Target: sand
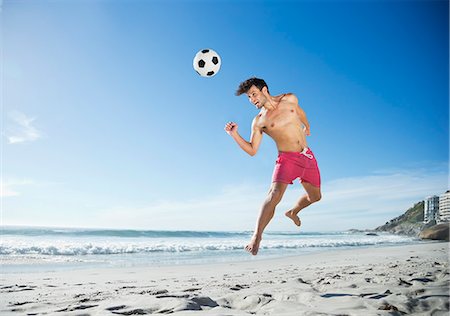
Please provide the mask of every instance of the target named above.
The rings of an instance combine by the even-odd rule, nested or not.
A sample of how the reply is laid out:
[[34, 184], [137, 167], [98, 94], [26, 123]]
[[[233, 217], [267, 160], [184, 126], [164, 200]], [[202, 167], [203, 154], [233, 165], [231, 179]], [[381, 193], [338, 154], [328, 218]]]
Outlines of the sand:
[[292, 257], [231, 263], [156, 267], [103, 268], [67, 271], [43, 272], [20, 274], [2, 274], [0, 280], [0, 315], [132, 315], [161, 314], [184, 315], [336, 315], [449, 315], [449, 243], [434, 242], [430, 243], [378, 248], [364, 248], [337, 250]]

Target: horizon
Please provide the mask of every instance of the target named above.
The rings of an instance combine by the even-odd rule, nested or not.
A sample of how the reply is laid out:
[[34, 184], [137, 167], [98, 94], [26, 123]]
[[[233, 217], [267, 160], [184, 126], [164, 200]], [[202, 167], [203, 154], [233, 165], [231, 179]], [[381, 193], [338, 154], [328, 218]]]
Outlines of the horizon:
[[[128, 230], [137, 231], [150, 231], [173, 232], [237, 232], [247, 232], [251, 233], [252, 230], [190, 230], [156, 230], [152, 229], [150, 230], [140, 229], [124, 228], [102, 227], [85, 227], [63, 226], [41, 226], [9, 225], [1, 225], [1, 229], [6, 228], [21, 228], [44, 229], [67, 229], [74, 230], [78, 229], [83, 230], [101, 230], [124, 231]], [[297, 231], [292, 230], [280, 231], [270, 230], [266, 230], [265, 233], [270, 233], [285, 232], [302, 234], [303, 233], [329, 233], [338, 232], [359, 231], [363, 232], [368, 231], [375, 231], [375, 229], [386, 224], [395, 219], [403, 215], [418, 204], [425, 202], [422, 200], [412, 204], [407, 210], [391, 219], [385, 222], [385, 224], [381, 224], [376, 227], [372, 228], [361, 229], [356, 227], [344, 230], [330, 231], [332, 230], [322, 231], [297, 230]]]

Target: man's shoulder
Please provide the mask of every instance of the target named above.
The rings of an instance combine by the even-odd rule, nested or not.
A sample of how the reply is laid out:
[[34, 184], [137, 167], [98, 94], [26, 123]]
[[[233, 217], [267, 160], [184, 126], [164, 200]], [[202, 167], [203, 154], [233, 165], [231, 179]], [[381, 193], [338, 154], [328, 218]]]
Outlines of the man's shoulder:
[[260, 120], [262, 114], [261, 113], [261, 112], [257, 114], [253, 119], [253, 124], [258, 123]]
[[286, 93], [281, 95], [281, 100], [285, 100], [289, 102], [293, 102], [297, 103], [298, 101], [298, 99], [294, 93]]

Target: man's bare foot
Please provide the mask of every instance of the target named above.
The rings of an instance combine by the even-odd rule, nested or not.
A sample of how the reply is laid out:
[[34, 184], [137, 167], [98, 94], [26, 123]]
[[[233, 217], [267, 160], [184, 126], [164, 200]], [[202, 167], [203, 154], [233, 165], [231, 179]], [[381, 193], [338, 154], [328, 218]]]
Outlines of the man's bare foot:
[[284, 214], [288, 217], [294, 221], [295, 225], [300, 226], [301, 226], [301, 221], [297, 215], [292, 212], [294, 211], [288, 211]]
[[245, 250], [246, 250], [252, 254], [252, 255], [256, 255], [258, 251], [261, 238], [256, 238], [258, 237], [253, 236], [250, 242], [245, 248]]

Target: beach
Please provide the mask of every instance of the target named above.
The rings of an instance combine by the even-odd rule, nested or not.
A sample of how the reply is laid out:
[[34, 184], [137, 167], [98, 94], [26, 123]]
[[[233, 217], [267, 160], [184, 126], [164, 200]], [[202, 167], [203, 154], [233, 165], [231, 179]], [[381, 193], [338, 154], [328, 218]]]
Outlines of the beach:
[[1, 315], [135, 315], [158, 314], [189, 315], [402, 315], [449, 315], [449, 243], [429, 242], [402, 245], [337, 249], [271, 259], [258, 258], [244, 261], [178, 265], [156, 264], [149, 266], [138, 266], [113, 268], [103, 267], [81, 269], [12, 273], [2, 273], [0, 283], [1, 298], [0, 311]]

